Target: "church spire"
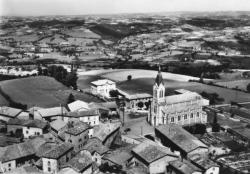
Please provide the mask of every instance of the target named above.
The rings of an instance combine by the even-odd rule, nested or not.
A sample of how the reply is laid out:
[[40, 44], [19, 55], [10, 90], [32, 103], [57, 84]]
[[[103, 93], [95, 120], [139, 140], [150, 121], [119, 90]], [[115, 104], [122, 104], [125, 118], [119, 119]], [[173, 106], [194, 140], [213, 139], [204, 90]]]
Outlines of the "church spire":
[[163, 85], [163, 78], [161, 72], [161, 68], [159, 64], [159, 68], [158, 73], [155, 80], [155, 84], [156, 82], [158, 86], [162, 83]]

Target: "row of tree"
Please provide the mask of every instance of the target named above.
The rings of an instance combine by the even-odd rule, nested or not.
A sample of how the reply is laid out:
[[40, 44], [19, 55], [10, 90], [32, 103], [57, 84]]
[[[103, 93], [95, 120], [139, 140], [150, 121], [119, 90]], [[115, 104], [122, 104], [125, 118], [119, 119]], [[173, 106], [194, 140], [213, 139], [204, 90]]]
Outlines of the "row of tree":
[[43, 67], [38, 66], [38, 75], [40, 75], [49, 76], [54, 78], [58, 81], [62, 83], [68, 87], [73, 87], [73, 89], [77, 89], [77, 81], [78, 79], [76, 71], [72, 68], [70, 73], [64, 67], [60, 66], [53, 65], [46, 68], [41, 68]]

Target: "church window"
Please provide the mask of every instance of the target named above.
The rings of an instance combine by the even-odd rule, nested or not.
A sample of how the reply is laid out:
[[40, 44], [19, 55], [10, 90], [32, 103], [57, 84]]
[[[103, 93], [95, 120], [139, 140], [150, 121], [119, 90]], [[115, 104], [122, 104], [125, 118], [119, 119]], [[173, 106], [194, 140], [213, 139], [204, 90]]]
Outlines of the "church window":
[[171, 117], [171, 122], [174, 123], [174, 117]]
[[197, 112], [197, 117], [199, 117], [199, 112]]
[[182, 120], [181, 119], [181, 116], [178, 116], [178, 121]]
[[185, 114], [184, 117], [185, 121], [187, 118], [187, 114]]
[[191, 113], [190, 116], [190, 118], [193, 118], [193, 113]]

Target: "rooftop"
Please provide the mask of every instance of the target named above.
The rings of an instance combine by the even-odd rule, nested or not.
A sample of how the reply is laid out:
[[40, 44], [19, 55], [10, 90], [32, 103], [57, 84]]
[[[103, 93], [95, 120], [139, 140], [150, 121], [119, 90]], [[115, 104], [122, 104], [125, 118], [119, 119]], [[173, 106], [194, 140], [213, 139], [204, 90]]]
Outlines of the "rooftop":
[[186, 160], [180, 161], [181, 160], [177, 160], [169, 162], [170, 167], [171, 166], [183, 174], [193, 174], [195, 172], [202, 172], [200, 168], [197, 167], [190, 162]]
[[43, 158], [56, 159], [60, 158], [62, 156], [71, 150], [73, 150], [73, 146], [72, 145], [67, 143], [63, 143], [63, 144], [58, 145], [54, 147], [53, 148], [42, 155]]
[[207, 146], [191, 134], [185, 130], [181, 127], [175, 124], [170, 124], [168, 125], [162, 125], [157, 127], [156, 130], [158, 131], [173, 142], [174, 143], [187, 153], [192, 151], [199, 147], [204, 148], [208, 148]]
[[58, 131], [67, 125], [68, 124], [60, 119], [56, 119], [58, 120], [55, 120], [51, 122], [50, 123], [51, 128], [52, 128]]
[[102, 79], [104, 80], [99, 80], [91, 82], [91, 84], [95, 85], [96, 86], [110, 85], [114, 84], [116, 83], [112, 81], [107, 79]]
[[202, 99], [201, 95], [197, 94], [199, 93], [193, 92], [185, 92], [185, 93], [174, 95], [169, 96], [165, 97], [165, 103], [164, 101], [165, 106], [166, 104], [168, 105], [172, 104], [185, 102], [188, 101], [193, 101]]
[[89, 139], [86, 145], [84, 145], [83, 149], [84, 149], [88, 150], [92, 155], [95, 152], [100, 153], [98, 154], [102, 155], [110, 150], [105, 146], [102, 143], [98, 138], [92, 138], [90, 139]]
[[88, 124], [80, 121], [75, 123], [71, 126], [73, 127], [68, 127], [66, 131], [66, 133], [68, 133], [72, 135], [77, 135], [91, 128]]
[[26, 120], [18, 119], [14, 118], [16, 119], [10, 119], [7, 124], [10, 125], [18, 125], [28, 127], [30, 127], [44, 129], [47, 125], [47, 123], [43, 121], [39, 120]]
[[74, 169], [74, 170], [78, 172], [82, 172], [92, 164], [92, 160], [91, 157], [88, 156], [84, 154], [78, 154], [78, 155], [71, 159], [68, 163], [63, 166], [66, 167], [70, 167]]
[[36, 111], [43, 117], [47, 117], [60, 116], [66, 114], [68, 112], [65, 107], [54, 107], [52, 108], [40, 109]]
[[215, 167], [219, 165], [217, 164], [213, 161], [207, 157], [205, 157], [199, 154], [195, 154], [189, 157], [191, 161], [192, 161], [197, 164], [199, 165], [197, 166], [204, 168], [206, 170], [212, 167]]
[[69, 110], [73, 112], [76, 111], [80, 110], [81, 109], [85, 109], [85, 110], [89, 109], [88, 103], [87, 103], [83, 101], [77, 100], [69, 104], [68, 105]]
[[64, 116], [71, 117], [84, 117], [95, 116], [99, 115], [99, 111], [96, 109], [92, 109], [88, 110], [75, 112], [69, 112]]
[[3, 107], [0, 107], [0, 115], [1, 115], [14, 118], [23, 111], [20, 109], [13, 108], [5, 106], [1, 106]]
[[161, 146], [160, 146], [153, 142], [147, 140], [143, 142], [135, 147], [132, 151], [143, 159], [149, 164], [159, 159], [168, 155], [176, 157], [178, 157], [170, 151], [171, 150], [165, 147]]

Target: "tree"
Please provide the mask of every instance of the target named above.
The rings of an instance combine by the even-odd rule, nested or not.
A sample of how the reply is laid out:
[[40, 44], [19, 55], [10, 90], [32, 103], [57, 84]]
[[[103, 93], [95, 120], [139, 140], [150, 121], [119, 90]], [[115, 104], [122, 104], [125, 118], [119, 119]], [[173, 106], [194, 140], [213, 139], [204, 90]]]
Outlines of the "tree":
[[43, 71], [41, 67], [39, 65], [37, 71], [38, 69], [38, 75], [43, 75]]
[[65, 85], [69, 87], [71, 86], [75, 89], [77, 89], [77, 80], [78, 78], [76, 72], [75, 73], [74, 71], [70, 73], [66, 76]]
[[73, 94], [71, 92], [68, 98], [67, 103], [67, 104], [71, 103], [75, 101], [75, 98]]
[[247, 92], [250, 92], [250, 82], [247, 86]]
[[128, 75], [127, 78], [128, 81], [131, 81], [132, 80], [132, 76], [130, 75]]
[[119, 93], [118, 90], [112, 90], [109, 92], [110, 96], [111, 97], [118, 97]]

